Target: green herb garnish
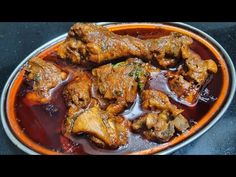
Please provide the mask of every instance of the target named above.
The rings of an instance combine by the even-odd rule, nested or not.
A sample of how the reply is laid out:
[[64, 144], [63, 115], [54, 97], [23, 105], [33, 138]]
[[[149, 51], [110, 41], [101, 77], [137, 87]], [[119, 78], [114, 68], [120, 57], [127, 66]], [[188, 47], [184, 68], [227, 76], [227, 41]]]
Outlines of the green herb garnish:
[[129, 76], [133, 77], [134, 75], [136, 80], [137, 79], [141, 77], [143, 74], [144, 76], [144, 70], [140, 67], [135, 67], [135, 69], [129, 73]]
[[124, 62], [118, 62], [120, 63], [113, 64], [113, 68], [118, 68], [116, 67], [122, 66], [126, 63]]
[[140, 90], [141, 92], [144, 88], [144, 84], [139, 81], [138, 83], [138, 87]]
[[35, 81], [38, 82], [42, 79], [41, 78], [39, 74], [40, 73], [37, 73], [34, 78]]

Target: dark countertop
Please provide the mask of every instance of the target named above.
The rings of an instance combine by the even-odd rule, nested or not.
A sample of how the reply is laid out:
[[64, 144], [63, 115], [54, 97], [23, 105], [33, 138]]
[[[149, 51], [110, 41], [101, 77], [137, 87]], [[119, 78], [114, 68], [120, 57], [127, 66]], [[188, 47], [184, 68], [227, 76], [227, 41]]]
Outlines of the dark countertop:
[[[11, 73], [14, 69], [21, 61], [24, 58], [30, 53], [37, 48], [48, 41], [68, 31], [69, 27], [74, 23], [69, 22], [63, 23], [54, 23], [0, 23], [0, 51], [1, 55], [0, 60], [0, 95], [5, 83]], [[236, 154], [236, 100], [235, 97], [226, 113], [223, 116], [212, 128], [199, 138], [188, 145], [175, 152], [176, 155], [194, 154]], [[202, 30], [210, 35], [218, 41], [226, 50], [233, 60], [235, 67], [236, 65], [236, 23], [195, 23], [187, 23]], [[23, 152], [13, 145], [4, 132], [1, 122], [0, 124], [0, 154], [25, 154]]]

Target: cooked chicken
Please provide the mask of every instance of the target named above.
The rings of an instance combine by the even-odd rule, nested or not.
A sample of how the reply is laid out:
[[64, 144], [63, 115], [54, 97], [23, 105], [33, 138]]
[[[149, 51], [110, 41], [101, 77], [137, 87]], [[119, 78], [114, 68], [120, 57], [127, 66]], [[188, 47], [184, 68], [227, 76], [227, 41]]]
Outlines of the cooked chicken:
[[97, 102], [91, 98], [91, 91], [92, 81], [89, 74], [87, 72], [81, 71], [82, 72], [78, 72], [78, 77], [77, 77], [64, 88], [63, 94], [66, 105], [68, 107], [66, 123], [66, 132], [68, 133], [70, 132], [73, 125], [74, 120], [78, 114], [79, 113], [84, 109], [85, 109], [89, 106], [94, 105], [94, 102]]
[[182, 51], [183, 59], [185, 59], [185, 63], [187, 67], [187, 72], [183, 72], [183, 75], [188, 78], [194, 80], [199, 85], [203, 85], [205, 82], [208, 76], [208, 72], [215, 73], [216, 73], [218, 69], [216, 64], [213, 60], [209, 59], [210, 60], [204, 60], [196, 53], [190, 49], [185, 47], [184, 47]]
[[157, 70], [157, 69], [148, 64], [143, 63], [141, 60], [132, 58], [122, 62], [118, 63], [114, 65], [110, 64], [104, 65], [100, 67], [93, 69], [92, 72], [93, 76], [97, 79], [97, 84], [99, 92], [103, 95], [105, 99], [112, 100], [116, 101], [113, 104], [109, 105], [107, 109], [108, 111], [116, 114], [121, 112], [127, 107], [129, 103], [133, 103], [136, 97], [138, 89], [142, 90], [147, 80], [150, 71]]
[[184, 116], [180, 114], [175, 117], [172, 117], [170, 113], [168, 111], [164, 111], [160, 113], [156, 112], [148, 113], [144, 115], [133, 121], [132, 125], [132, 129], [134, 132], [142, 134], [146, 139], [159, 142], [164, 142], [168, 141], [174, 136], [175, 130], [181, 133], [185, 131], [190, 127], [188, 121]]
[[75, 80], [69, 83], [65, 88], [63, 93], [68, 109], [66, 123], [66, 130], [65, 134], [66, 136], [72, 133], [78, 134], [83, 133], [89, 135], [91, 141], [92, 141], [101, 147], [114, 148], [118, 148], [118, 147], [127, 143], [127, 122], [123, 118], [119, 116], [115, 116], [109, 112], [101, 110], [100, 106], [97, 100], [92, 97], [91, 93], [92, 81], [91, 77], [88, 73], [83, 71], [78, 76]]
[[[193, 41], [190, 37], [177, 33], [172, 33], [168, 36], [166, 36], [156, 39], [143, 40], [129, 36], [123, 36], [115, 34], [104, 27], [93, 24], [86, 24], [76, 23], [71, 29], [65, 42], [59, 47], [58, 52], [61, 58], [68, 59], [77, 64], [90, 62], [99, 63], [123, 57], [138, 57], [148, 61], [157, 61], [158, 64], [164, 68], [174, 66], [178, 60], [184, 60], [185, 66], [186, 69], [179, 70], [175, 77], [169, 78], [169, 84], [172, 91], [175, 92], [178, 97], [193, 105], [197, 99], [201, 88], [204, 84], [209, 75], [208, 72], [217, 73], [217, 64], [212, 60], [204, 60], [189, 48]], [[121, 100], [118, 108], [115, 103], [115, 109], [119, 112], [118, 110], [123, 110], [125, 102]], [[185, 84], [182, 91], [177, 85], [183, 84]], [[110, 105], [111, 111], [114, 111], [112, 105]], [[143, 87], [144, 86], [141, 82], [139, 86]]]
[[183, 111], [182, 109], [178, 109], [175, 105], [171, 104], [168, 97], [163, 93], [159, 91], [153, 90], [144, 90], [141, 95], [142, 101], [142, 108], [152, 111], [151, 113], [148, 113], [144, 115], [133, 121], [132, 126], [132, 130], [135, 132], [140, 133], [146, 138], [153, 141], [164, 142], [169, 141], [171, 137], [173, 137], [175, 130], [182, 132], [188, 129], [189, 128], [189, 124], [187, 119], [181, 114]]
[[29, 60], [28, 64], [26, 68], [26, 72], [25, 77], [26, 77], [26, 81], [32, 84], [32, 92], [30, 92], [26, 95], [27, 99], [28, 99], [35, 102], [43, 103], [47, 103], [51, 98], [51, 90], [57, 87], [61, 82], [67, 78], [67, 74], [61, 70], [53, 64], [49, 62], [47, 62], [40, 58], [34, 58], [30, 60]]
[[[45, 110], [45, 116], [50, 112], [50, 118], [59, 116], [60, 120], [64, 117], [62, 131], [64, 138], [73, 141], [73, 144], [62, 139], [62, 148], [69, 152], [76, 152], [73, 148], [75, 144], [79, 150], [86, 148], [80, 140], [80, 135], [84, 135], [89, 141], [99, 147], [109, 149], [116, 149], [127, 144], [130, 127], [133, 132], [149, 140], [161, 143], [169, 141], [177, 134], [186, 132], [190, 127], [189, 120], [184, 116], [191, 113], [190, 106], [196, 106], [200, 93], [210, 81], [213, 75], [218, 69], [216, 62], [207, 58], [203, 58], [192, 50], [196, 47], [197, 42], [185, 35], [177, 32], [171, 32], [163, 28], [153, 30], [150, 39], [146, 31], [137, 32], [138, 38], [127, 35], [119, 35], [104, 27], [89, 23], [77, 23], [71, 27], [66, 39], [58, 46], [57, 53], [53, 52], [43, 58], [32, 58], [26, 67], [25, 78], [28, 87], [21, 87], [17, 96], [24, 98], [20, 104], [30, 103], [42, 104], [49, 103], [32, 112], [43, 116], [41, 108]], [[66, 104], [66, 116], [63, 108], [61, 112], [57, 110]], [[116, 32], [131, 34], [129, 30]], [[162, 37], [151, 40], [157, 34]], [[184, 106], [175, 104], [177, 102], [185, 104]], [[204, 115], [207, 111], [203, 111], [200, 116]], [[62, 95], [65, 101], [55, 99], [61, 99]], [[54, 92], [56, 97], [52, 99]]]
[[209, 73], [216, 73], [217, 71], [217, 67], [216, 63], [212, 60], [211, 59], [207, 60], [203, 60], [200, 56], [188, 48], [183, 48], [183, 54], [182, 52], [185, 67], [180, 66], [177, 72], [175, 73], [170, 72], [169, 75], [169, 81], [168, 81], [170, 89], [180, 98], [184, 100], [193, 105], [195, 104], [198, 98], [202, 87], [206, 82], [209, 76]]
[[174, 116], [175, 116], [183, 112], [183, 110], [182, 109], [178, 109], [175, 105], [171, 104], [167, 95], [160, 91], [154, 90], [145, 90], [141, 93], [142, 103], [142, 108], [149, 110], [156, 111], [162, 111], [167, 110]]
[[118, 35], [108, 30], [107, 28], [93, 24], [77, 23], [72, 26], [64, 43], [59, 47], [58, 52], [59, 56], [64, 59], [68, 59], [72, 62], [76, 64], [86, 63], [90, 62], [99, 63], [106, 61], [110, 61], [118, 58], [125, 57], [137, 57], [151, 61], [157, 61], [161, 67], [167, 67], [172, 66], [176, 64], [176, 59], [179, 59], [181, 56], [181, 51], [183, 47], [186, 48], [192, 43], [192, 39], [186, 36], [179, 33], [172, 33], [168, 36], [162, 37], [158, 39], [143, 40], [129, 36], [124, 36]]
[[196, 101], [199, 95], [200, 87], [199, 87], [192, 82], [190, 82], [184, 79], [185, 78], [181, 75], [180, 75], [175, 74], [170, 77], [168, 82], [169, 84], [170, 89], [175, 93], [178, 97], [179, 98], [186, 101], [186, 102], [190, 104], [194, 104]]
[[150, 113], [146, 114], [135, 120], [134, 121], [132, 125], [132, 130], [135, 132], [140, 133], [146, 138], [149, 140], [161, 142], [165, 142], [170, 140], [170, 138], [172, 138], [175, 132], [174, 126], [173, 122], [169, 120], [169, 114], [165, 111], [161, 113]]
[[116, 66], [118, 67], [111, 65], [113, 64], [108, 64], [92, 70], [92, 74], [97, 78], [97, 82], [99, 93], [103, 95], [105, 99], [111, 100], [115, 100], [117, 102], [116, 103], [109, 106], [108, 108], [111, 112], [116, 113], [122, 112], [127, 105], [127, 103], [131, 103], [135, 100], [137, 92], [137, 83], [134, 78], [129, 76], [128, 74], [132, 71], [132, 68], [128, 67]]
[[88, 73], [83, 71], [81, 71], [78, 75], [78, 77], [67, 85], [64, 90], [63, 93], [67, 107], [76, 107], [77, 109], [86, 108], [90, 102], [91, 100], [91, 93], [92, 81]]
[[72, 129], [72, 132], [76, 134], [84, 133], [90, 136], [90, 140], [97, 144], [99, 146], [105, 147], [108, 148], [117, 148], [120, 146], [127, 144], [128, 140], [128, 128], [129, 124], [127, 120], [120, 116], [115, 116], [105, 111], [101, 110], [98, 106], [95, 106], [91, 108], [84, 111], [84, 112], [77, 116]]
[[172, 121], [177, 131], [182, 132], [186, 131], [190, 126], [187, 119], [181, 114], [180, 114], [176, 116], [173, 121]]

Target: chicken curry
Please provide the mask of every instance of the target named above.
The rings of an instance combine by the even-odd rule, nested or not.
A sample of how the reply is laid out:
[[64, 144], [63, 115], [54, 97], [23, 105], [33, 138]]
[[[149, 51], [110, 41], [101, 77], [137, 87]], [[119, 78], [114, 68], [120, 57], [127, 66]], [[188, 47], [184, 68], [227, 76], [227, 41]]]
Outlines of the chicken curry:
[[132, 29], [111, 31], [105, 27], [87, 23], [76, 23], [71, 28], [65, 41], [61, 43], [57, 50], [53, 51], [43, 58], [37, 57], [30, 59], [25, 68], [24, 80], [18, 92], [15, 105], [15, 109], [21, 125], [25, 132], [35, 141], [44, 146], [59, 152], [81, 154], [90, 152], [86, 148], [104, 152], [131, 149], [136, 143], [145, 144], [150, 147], [157, 144], [165, 143], [189, 130], [207, 111], [217, 98], [219, 90], [213, 86], [222, 82], [221, 73], [216, 60], [211, 52], [205, 47], [190, 37], [180, 33], [157, 28], [152, 30], [140, 29], [136, 32]]

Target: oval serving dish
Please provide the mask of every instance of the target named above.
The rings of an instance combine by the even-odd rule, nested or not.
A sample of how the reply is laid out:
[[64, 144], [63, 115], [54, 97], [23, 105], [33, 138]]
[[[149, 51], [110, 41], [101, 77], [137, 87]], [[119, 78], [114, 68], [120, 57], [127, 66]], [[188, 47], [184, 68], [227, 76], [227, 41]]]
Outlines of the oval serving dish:
[[[203, 116], [186, 132], [174, 138], [167, 143], [159, 144], [153, 144], [150, 146], [141, 145], [129, 148], [118, 153], [119, 154], [136, 154], [140, 155], [149, 154], [169, 154], [191, 142], [203, 134], [219, 120], [228, 108], [234, 96], [236, 86], [235, 81], [235, 71], [234, 66], [229, 56], [222, 46], [210, 36], [198, 29], [183, 23], [98, 23], [96, 24], [106, 26], [110, 31], [117, 32], [128, 30], [133, 31], [140, 29], [150, 30], [155, 29], [163, 29], [182, 33], [189, 36], [193, 39], [198, 42], [209, 50], [217, 61], [222, 77], [222, 85], [218, 96], [215, 102]], [[40, 57], [44, 57], [53, 51], [55, 51], [61, 42], [65, 40], [67, 33], [66, 33], [50, 41], [37, 49], [25, 58], [17, 67], [13, 72], [6, 83], [1, 98], [1, 118], [4, 129], [7, 135], [16, 146], [28, 154], [63, 154], [63, 153], [47, 148], [34, 141], [29, 137], [25, 133], [19, 124], [19, 121], [15, 112], [15, 98], [18, 90], [23, 80], [24, 72], [24, 67], [30, 59], [37, 56]], [[112, 152], [108, 153], [112, 155]]]

